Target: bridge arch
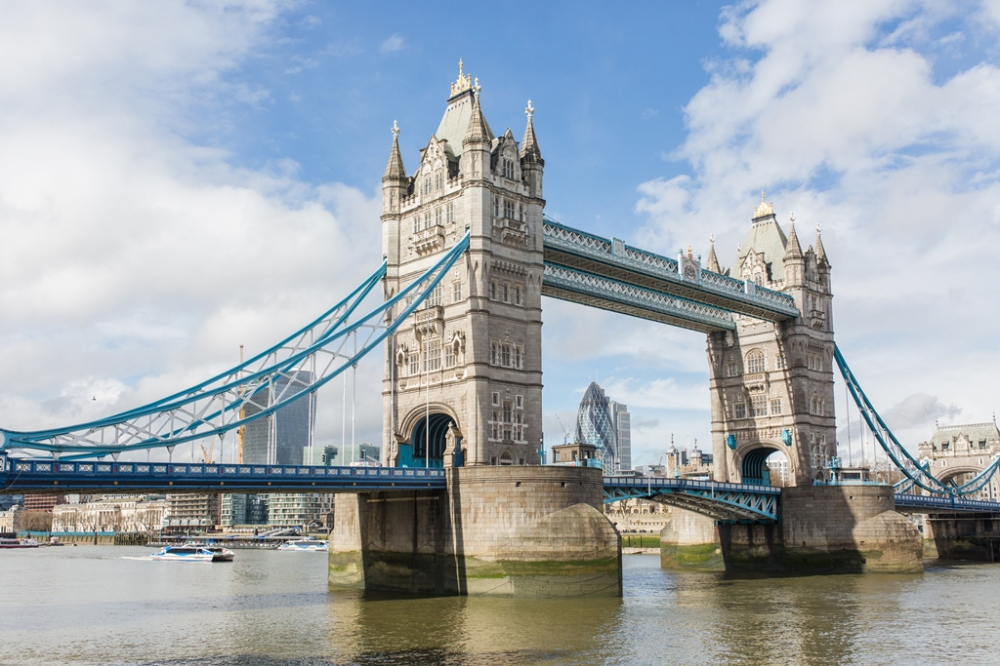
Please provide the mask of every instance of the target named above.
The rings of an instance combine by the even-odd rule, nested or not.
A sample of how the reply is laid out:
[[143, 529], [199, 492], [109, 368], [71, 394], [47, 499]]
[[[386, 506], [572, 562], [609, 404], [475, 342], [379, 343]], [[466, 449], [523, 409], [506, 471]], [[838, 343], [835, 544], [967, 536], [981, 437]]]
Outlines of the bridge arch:
[[941, 469], [937, 475], [940, 481], [945, 482], [955, 480], [959, 485], [970, 480], [975, 476], [982, 472], [984, 468], [968, 465], [957, 465], [953, 467], [948, 467]]
[[443, 467], [449, 429], [453, 427], [460, 430], [457, 415], [446, 405], [433, 403], [418, 410], [413, 410], [401, 423], [401, 431], [409, 436], [399, 444], [398, 467]]
[[768, 461], [774, 454], [778, 454], [790, 463], [788, 454], [779, 444], [765, 441], [751, 444], [747, 446], [741, 451], [737, 451], [740, 474], [740, 481], [745, 484], [754, 485], [764, 485], [768, 486], [781, 485], [781, 479], [777, 477], [777, 471], [769, 468]]

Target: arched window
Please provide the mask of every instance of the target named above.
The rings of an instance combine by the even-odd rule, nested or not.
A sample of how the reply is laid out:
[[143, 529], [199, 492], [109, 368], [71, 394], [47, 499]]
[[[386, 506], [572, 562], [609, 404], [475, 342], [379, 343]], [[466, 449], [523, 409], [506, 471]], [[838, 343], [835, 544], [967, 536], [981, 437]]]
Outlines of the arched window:
[[509, 452], [505, 451], [499, 456], [499, 464], [507, 466], [513, 465], [513, 457]]
[[755, 374], [765, 372], [766, 367], [764, 351], [758, 349], [754, 349], [749, 352], [746, 357], [746, 370], [748, 374]]

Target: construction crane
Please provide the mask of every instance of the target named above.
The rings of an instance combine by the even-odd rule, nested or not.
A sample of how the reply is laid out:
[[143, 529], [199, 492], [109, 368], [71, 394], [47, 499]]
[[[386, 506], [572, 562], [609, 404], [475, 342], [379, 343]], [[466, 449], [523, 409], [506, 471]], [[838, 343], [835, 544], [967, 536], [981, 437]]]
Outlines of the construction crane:
[[210, 441], [210, 445], [208, 451], [202, 443], [200, 447], [203, 454], [203, 459], [204, 463], [208, 464], [212, 464], [213, 462], [212, 458], [214, 453], [214, 437]]
[[564, 440], [563, 444], [568, 446], [570, 438], [570, 433], [561, 420], [561, 419], [557, 414], [557, 420], [563, 431], [564, 436]]

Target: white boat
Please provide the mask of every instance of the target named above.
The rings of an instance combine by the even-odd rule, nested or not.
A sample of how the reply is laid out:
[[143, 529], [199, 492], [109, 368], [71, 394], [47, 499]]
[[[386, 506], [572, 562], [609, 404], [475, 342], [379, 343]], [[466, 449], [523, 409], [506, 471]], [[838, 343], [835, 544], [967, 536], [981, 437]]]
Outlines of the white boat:
[[278, 551], [320, 552], [326, 552], [330, 549], [328, 541], [311, 538], [300, 539], [290, 540], [282, 544], [278, 547]]
[[30, 538], [0, 538], [0, 548], [4, 549], [23, 548], [38, 548], [40, 544], [36, 539]]
[[224, 562], [233, 560], [234, 552], [228, 549], [218, 546], [208, 546], [197, 544], [185, 544], [181, 546], [167, 546], [150, 556], [152, 560], [165, 561]]

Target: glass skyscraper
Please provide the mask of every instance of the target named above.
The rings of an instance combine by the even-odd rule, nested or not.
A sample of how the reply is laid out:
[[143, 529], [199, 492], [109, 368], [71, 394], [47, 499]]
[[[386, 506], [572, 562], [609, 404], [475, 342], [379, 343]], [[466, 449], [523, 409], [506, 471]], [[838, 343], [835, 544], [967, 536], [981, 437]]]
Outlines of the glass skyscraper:
[[616, 438], [616, 471], [632, 469], [631, 452], [630, 416], [626, 405], [611, 400], [610, 410]]
[[601, 459], [605, 472], [610, 472], [616, 469], [615, 462], [617, 456], [616, 435], [610, 407], [610, 403], [603, 390], [596, 382], [592, 382], [586, 390], [578, 410], [575, 434], [575, 442], [592, 445], [597, 448], [597, 457]]
[[[302, 464], [304, 448], [309, 446], [316, 417], [316, 394], [312, 394], [287, 404], [268, 417], [263, 417], [245, 425], [242, 463], [292, 465]], [[261, 411], [261, 405], [271, 405], [273, 399], [282, 399], [299, 393], [311, 382], [312, 376], [309, 371], [299, 371], [293, 375], [279, 377], [271, 388], [263, 388], [255, 394], [254, 404], [248, 404], [244, 409], [244, 414], [248, 416]]]

